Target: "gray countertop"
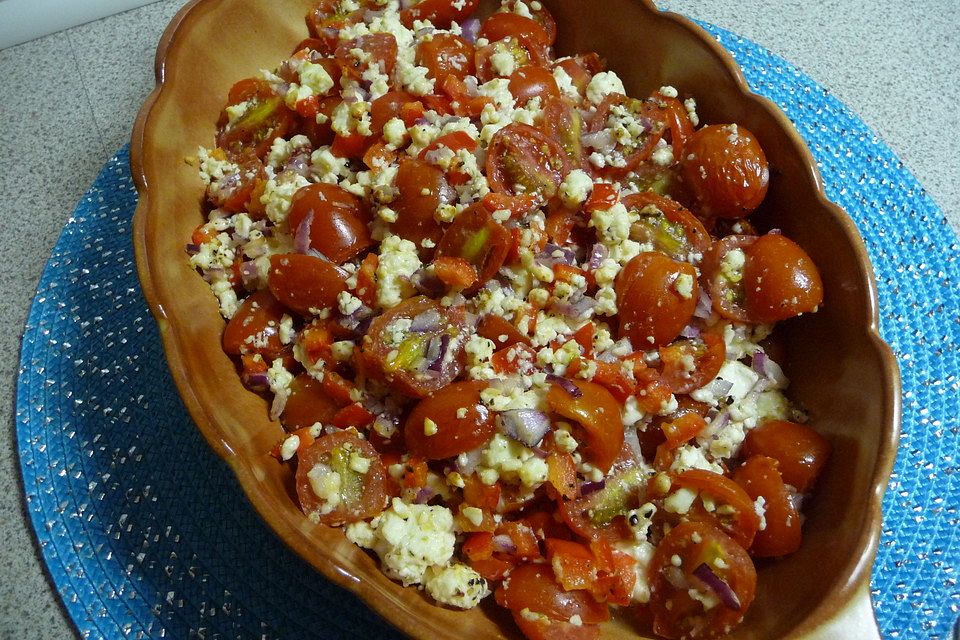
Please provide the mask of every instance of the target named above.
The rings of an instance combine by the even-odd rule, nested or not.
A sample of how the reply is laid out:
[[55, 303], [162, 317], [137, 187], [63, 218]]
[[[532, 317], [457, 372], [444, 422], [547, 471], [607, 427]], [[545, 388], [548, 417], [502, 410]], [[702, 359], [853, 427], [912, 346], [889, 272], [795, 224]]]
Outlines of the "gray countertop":
[[[166, 0], [0, 51], [0, 112], [3, 122], [0, 138], [0, 216], [7, 228], [0, 239], [9, 266], [0, 271], [0, 321], [6, 329], [0, 337], [0, 379], [3, 385], [0, 406], [6, 421], [0, 439], [0, 616], [0, 638], [69, 638], [76, 635], [48, 581], [26, 518], [16, 450], [13, 412], [20, 335], [44, 263], [70, 213], [103, 164], [128, 140], [136, 112], [153, 86], [153, 55], [162, 29], [185, 1]], [[907, 4], [892, 0], [827, 0], [817, 3], [790, 0], [773, 4], [760, 0], [661, 0], [660, 6], [734, 31], [791, 61], [850, 107], [887, 142], [944, 211], [954, 230], [960, 230], [960, 154], [956, 153], [955, 132], [960, 130], [960, 43], [954, 0], [924, 0]]]

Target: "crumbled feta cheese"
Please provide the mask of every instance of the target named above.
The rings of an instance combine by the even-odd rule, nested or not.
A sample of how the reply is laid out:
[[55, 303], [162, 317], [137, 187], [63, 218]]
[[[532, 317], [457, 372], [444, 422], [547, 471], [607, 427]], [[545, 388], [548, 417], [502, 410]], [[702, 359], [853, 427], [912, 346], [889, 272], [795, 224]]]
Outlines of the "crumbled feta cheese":
[[560, 194], [566, 204], [575, 209], [579, 207], [586, 200], [593, 188], [593, 181], [586, 172], [580, 169], [575, 169], [567, 174], [560, 186]]
[[422, 266], [417, 251], [416, 245], [412, 242], [394, 235], [389, 235], [381, 242], [379, 263], [377, 269], [377, 297], [378, 303], [381, 307], [388, 308], [395, 306], [407, 298], [415, 294], [415, 289], [408, 279]]
[[604, 71], [594, 75], [587, 87], [586, 91], [586, 95], [590, 102], [596, 105], [600, 104], [606, 96], [612, 93], [625, 94], [625, 89], [621, 80], [614, 71]]
[[461, 563], [455, 563], [449, 566], [441, 567], [429, 567], [425, 572], [423, 584], [426, 591], [436, 602], [463, 609], [469, 609], [477, 606], [482, 599], [490, 594], [486, 580], [470, 567]]

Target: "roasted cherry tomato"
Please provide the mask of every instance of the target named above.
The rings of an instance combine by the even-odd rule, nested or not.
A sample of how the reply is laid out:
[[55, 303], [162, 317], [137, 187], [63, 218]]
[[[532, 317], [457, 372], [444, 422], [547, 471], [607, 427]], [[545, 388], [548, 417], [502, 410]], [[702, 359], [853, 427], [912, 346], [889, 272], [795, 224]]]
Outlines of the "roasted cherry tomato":
[[[318, 50], [326, 54], [332, 54], [338, 45], [340, 28], [363, 21], [364, 7], [351, 11], [340, 11], [341, 0], [320, 0], [306, 16], [306, 23], [311, 36], [318, 41], [316, 45], [322, 47]], [[360, 5], [366, 5], [363, 1]]]
[[629, 337], [635, 349], [645, 350], [661, 346], [674, 340], [691, 321], [697, 303], [699, 290], [696, 277], [696, 269], [692, 264], [673, 260], [658, 252], [644, 252], [633, 258], [617, 277], [616, 288], [621, 322], [619, 335]]
[[[527, 638], [533, 640], [551, 638], [599, 638], [599, 627], [593, 626], [610, 618], [607, 603], [599, 603], [586, 591], [565, 591], [560, 587], [550, 566], [543, 564], [522, 564], [514, 569], [494, 594], [498, 604], [510, 610], [515, 620]], [[577, 635], [571, 635], [577, 626], [569, 622], [574, 616], [578, 616], [582, 625]]]
[[[325, 183], [315, 183], [299, 189], [292, 198], [288, 219], [291, 232], [299, 239], [303, 233], [309, 233], [309, 246], [321, 252], [334, 263], [340, 264], [357, 256], [373, 244], [366, 222], [367, 217], [363, 204], [358, 198], [339, 186]], [[300, 226], [308, 224], [308, 229]]]
[[[672, 485], [700, 492], [699, 501], [695, 502], [695, 508], [688, 512], [684, 517], [692, 520], [705, 521], [717, 526], [744, 548], [749, 548], [752, 543], [760, 525], [759, 518], [755, 510], [753, 500], [737, 483], [723, 475], [702, 469], [688, 469], [674, 477]], [[709, 509], [704, 499], [705, 494], [713, 503], [715, 508]]]
[[465, 313], [463, 307], [444, 307], [437, 301], [422, 296], [408, 299], [374, 319], [363, 341], [362, 353], [364, 372], [368, 375], [386, 380], [394, 390], [412, 397], [424, 397], [441, 389], [454, 381], [463, 369], [463, 347], [467, 329]]
[[445, 232], [436, 250], [436, 257], [450, 256], [463, 258], [476, 268], [478, 278], [473, 290], [478, 289], [495, 275], [503, 263], [509, 249], [511, 236], [509, 231], [495, 220], [483, 205], [477, 204], [460, 214]]
[[[541, 43], [538, 39], [521, 36], [510, 36], [477, 49], [475, 55], [475, 62], [476, 74], [479, 82], [484, 83], [498, 77], [505, 77], [517, 68], [529, 65], [548, 67], [550, 63], [550, 57], [546, 46]], [[494, 56], [508, 53], [512, 58], [512, 64], [509, 70], [493, 64]]]
[[525, 124], [513, 123], [496, 132], [489, 145], [486, 163], [486, 174], [492, 190], [514, 195], [531, 194], [546, 199], [553, 197], [570, 168], [567, 157], [559, 143], [534, 127]]
[[279, 338], [280, 323], [286, 310], [268, 290], [264, 289], [253, 293], [244, 300], [225, 328], [223, 338], [223, 350], [230, 355], [253, 354], [257, 353], [268, 359], [275, 358], [283, 352], [284, 347]]
[[453, 21], [461, 22], [475, 12], [480, 0], [462, 0], [455, 2], [448, 0], [422, 0], [411, 7], [402, 10], [400, 14], [401, 21], [405, 27], [412, 28], [415, 20], [429, 21], [438, 29], [447, 29]]
[[581, 96], [585, 94], [588, 85], [593, 76], [600, 72], [605, 70], [605, 65], [597, 53], [588, 53], [565, 58], [556, 62], [553, 68], [561, 68], [571, 79], [573, 85], [577, 89]]
[[478, 36], [486, 39], [492, 43], [510, 37], [515, 37], [527, 42], [534, 42], [544, 47], [550, 46], [551, 42], [550, 36], [541, 24], [535, 20], [510, 12], [492, 14], [481, 26]]
[[337, 402], [325, 389], [321, 383], [306, 373], [301, 373], [295, 377], [289, 386], [289, 396], [284, 406], [281, 421], [288, 431], [310, 427], [317, 423], [328, 424], [333, 417], [342, 406], [342, 403]]
[[294, 113], [287, 108], [282, 97], [276, 94], [265, 80], [256, 80], [251, 92], [249, 87], [243, 91], [237, 91], [235, 97], [248, 96], [238, 102], [247, 102], [246, 108], [235, 119], [227, 121], [219, 131], [216, 138], [217, 146], [232, 154], [253, 148], [256, 156], [262, 159], [267, 155], [275, 138], [286, 137], [293, 128], [296, 118]]
[[709, 125], [697, 130], [687, 142], [681, 162], [683, 175], [699, 206], [699, 213], [704, 217], [740, 218], [748, 215], [760, 205], [766, 193], [769, 180], [769, 170], [766, 158], [754, 135], [744, 127], [736, 125]]
[[459, 36], [444, 33], [433, 35], [431, 39], [421, 41], [417, 48], [416, 60], [417, 64], [428, 69], [428, 77], [435, 79], [439, 83], [449, 75], [462, 79], [469, 75], [474, 75], [475, 65], [474, 57], [475, 51], [474, 46]]
[[370, 518], [378, 514], [385, 508], [388, 495], [388, 474], [379, 454], [369, 442], [360, 438], [354, 431], [344, 430], [321, 437], [305, 451], [298, 454], [299, 462], [296, 475], [297, 493], [304, 513], [328, 525], [337, 526]]
[[402, 116], [404, 106], [410, 104], [418, 102], [418, 97], [404, 91], [390, 91], [375, 99], [371, 104], [370, 112], [371, 120], [371, 130], [374, 135], [380, 135], [386, 123], [393, 118]]
[[510, 92], [514, 97], [517, 105], [522, 106], [535, 97], [539, 97], [542, 105], [549, 98], [559, 98], [560, 93], [553, 75], [548, 69], [540, 66], [527, 65], [519, 68], [510, 76], [508, 87]]
[[621, 405], [608, 390], [597, 383], [579, 381], [569, 381], [580, 393], [572, 393], [568, 386], [554, 383], [549, 390], [547, 399], [551, 411], [563, 417], [578, 423], [586, 432], [585, 444], [583, 448], [583, 458], [604, 472], [608, 471], [620, 452], [624, 439], [624, 432], [621, 413]]
[[481, 446], [491, 438], [496, 428], [495, 415], [481, 402], [480, 393], [488, 384], [480, 381], [465, 381], [451, 384], [435, 392], [419, 402], [410, 414], [406, 422], [404, 432], [405, 443], [412, 454], [428, 459], [439, 459], [448, 458]]
[[338, 294], [346, 289], [345, 275], [335, 265], [321, 258], [302, 254], [276, 254], [270, 257], [271, 267], [268, 278], [269, 289], [277, 299], [287, 307], [304, 316], [312, 315], [311, 309], [320, 310], [336, 305]]
[[335, 57], [341, 68], [342, 74], [348, 78], [358, 81], [362, 80], [363, 71], [368, 68], [378, 68], [381, 73], [387, 76], [392, 76], [397, 56], [398, 49], [395, 37], [388, 33], [374, 33], [362, 35], [350, 40], [341, 42], [336, 49]]
[[675, 394], [686, 394], [702, 387], [716, 377], [725, 361], [726, 353], [726, 346], [722, 336], [715, 332], [708, 331], [695, 338], [678, 340], [659, 348], [660, 359], [662, 364], [661, 380], [667, 384]]
[[411, 241], [421, 248], [424, 239], [437, 243], [444, 232], [434, 216], [439, 206], [455, 201], [455, 193], [446, 180], [442, 170], [426, 161], [417, 159], [406, 159], [400, 164], [395, 183], [400, 195], [390, 206], [397, 212], [397, 220], [392, 226], [393, 231], [402, 237]]
[[772, 458], [764, 456], [751, 456], [734, 474], [734, 481], [742, 486], [751, 499], [756, 500], [762, 497], [764, 508], [764, 527], [758, 531], [749, 550], [754, 557], [780, 557], [795, 552], [800, 546], [802, 538], [800, 517], [777, 467], [778, 463]]
[[829, 443], [823, 436], [807, 426], [787, 421], [771, 420], [750, 431], [745, 439], [742, 451], [742, 455], [748, 458], [756, 455], [767, 456], [778, 461], [778, 469], [784, 482], [792, 486], [800, 493], [805, 493], [811, 488], [828, 460], [831, 448]]
[[709, 524], [698, 522], [684, 522], [671, 529], [657, 547], [648, 569], [651, 585], [650, 608], [653, 615], [653, 631], [664, 638], [712, 638], [726, 634], [741, 621], [754, 598], [756, 586], [756, 571], [750, 557], [737, 543]]
[[557, 35], [557, 27], [555, 19], [547, 8], [541, 4], [538, 8], [529, 7], [532, 19], [537, 22], [547, 35], [547, 45], [552, 46], [555, 42]]
[[631, 239], [643, 243], [651, 243], [655, 249], [674, 259], [689, 261], [691, 253], [702, 253], [711, 247], [711, 238], [703, 224], [689, 211], [678, 202], [649, 191], [624, 196], [622, 203], [629, 210], [636, 210], [641, 218], [631, 226]]
[[771, 233], [760, 237], [744, 250], [746, 261], [743, 273], [744, 305], [754, 322], [770, 323], [790, 318], [806, 312], [816, 311], [823, 299], [823, 288], [819, 271], [807, 253], [793, 241], [780, 234]]

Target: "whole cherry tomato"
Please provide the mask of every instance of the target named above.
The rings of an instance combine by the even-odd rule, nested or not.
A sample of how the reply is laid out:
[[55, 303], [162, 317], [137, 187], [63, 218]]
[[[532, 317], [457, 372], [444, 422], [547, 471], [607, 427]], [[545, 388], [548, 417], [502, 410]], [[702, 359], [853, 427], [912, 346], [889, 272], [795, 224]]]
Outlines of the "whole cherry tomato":
[[252, 354], [258, 353], [268, 359], [274, 358], [282, 353], [284, 349], [279, 337], [280, 322], [286, 310], [266, 288], [253, 293], [244, 300], [225, 328], [223, 338], [223, 350], [230, 355]]
[[365, 221], [367, 217], [362, 201], [339, 186], [325, 183], [314, 183], [298, 190], [291, 200], [288, 222], [292, 233], [297, 234], [309, 216], [310, 247], [319, 251], [335, 263], [340, 264], [357, 256], [373, 244]]
[[560, 185], [570, 168], [565, 153], [557, 141], [531, 126], [519, 123], [513, 123], [497, 131], [489, 144], [486, 165], [487, 178], [493, 190], [514, 195], [529, 194], [548, 199], [555, 195]]
[[796, 243], [780, 234], [772, 233], [760, 237], [744, 250], [746, 261], [743, 274], [744, 305], [754, 322], [770, 323], [787, 319], [803, 313], [816, 311], [823, 299], [823, 286], [819, 271], [807, 253]]
[[621, 405], [608, 390], [599, 384], [578, 380], [570, 382], [579, 390], [579, 395], [572, 394], [566, 389], [558, 384], [552, 385], [548, 393], [547, 399], [551, 411], [570, 420], [577, 422], [586, 432], [585, 444], [583, 448], [583, 458], [604, 472], [608, 471], [620, 453], [624, 438]]
[[750, 431], [747, 435], [742, 450], [742, 455], [747, 458], [758, 455], [770, 457], [778, 461], [778, 469], [784, 482], [794, 487], [800, 493], [805, 493], [811, 488], [828, 460], [831, 448], [829, 442], [821, 435], [808, 426], [787, 421], [771, 420]]
[[[648, 569], [651, 583], [650, 608], [653, 615], [653, 629], [656, 634], [669, 638], [712, 638], [725, 633], [741, 621], [754, 598], [756, 587], [756, 570], [748, 554], [734, 541], [711, 525], [700, 522], [684, 522], [671, 529], [657, 547]], [[716, 603], [707, 607], [704, 602]]]
[[404, 432], [405, 443], [412, 454], [428, 459], [439, 459], [448, 458], [481, 446], [492, 437], [496, 429], [495, 414], [481, 402], [480, 392], [488, 386], [484, 381], [464, 381], [451, 384], [435, 392], [417, 404], [406, 421]]
[[232, 91], [235, 98], [244, 97], [240, 102], [247, 102], [246, 108], [235, 120], [226, 122], [218, 131], [216, 139], [217, 145], [232, 155], [253, 147], [256, 156], [262, 159], [266, 157], [276, 137], [286, 137], [293, 128], [296, 119], [295, 115], [285, 104], [283, 98], [276, 94], [265, 80], [255, 80], [252, 85], [241, 90]]
[[421, 296], [408, 299], [375, 318], [363, 340], [362, 359], [364, 374], [385, 380], [394, 390], [412, 397], [424, 397], [441, 389], [454, 381], [463, 370], [463, 353], [467, 324], [463, 307], [446, 307], [434, 300]]
[[635, 348], [645, 350], [667, 344], [674, 340], [689, 323], [696, 308], [699, 288], [697, 284], [695, 267], [691, 263], [675, 261], [660, 253], [654, 252], [644, 252], [633, 258], [619, 275], [616, 284], [617, 296], [621, 320], [620, 335], [629, 337]]
[[320, 310], [334, 306], [337, 302], [337, 296], [347, 288], [344, 274], [335, 266], [322, 258], [301, 254], [276, 254], [270, 257], [271, 267], [268, 278], [269, 289], [277, 299], [287, 307], [304, 316], [312, 315], [311, 309]]
[[550, 36], [541, 24], [533, 19], [510, 12], [494, 13], [482, 24], [478, 36], [486, 39], [492, 43], [510, 37], [514, 37], [529, 42], [534, 42], [544, 47], [548, 47], [551, 43]]
[[370, 110], [371, 122], [370, 128], [374, 135], [381, 135], [384, 127], [387, 122], [395, 117], [400, 117], [402, 112], [403, 107], [407, 104], [418, 102], [418, 98], [410, 93], [403, 91], [390, 91], [372, 101]]
[[704, 217], [740, 218], [748, 215], [760, 205], [766, 193], [769, 180], [769, 168], [764, 152], [753, 134], [744, 127], [736, 125], [710, 125], [697, 130], [689, 139], [684, 150], [681, 165], [684, 178], [699, 206], [699, 212]]
[[802, 538], [800, 517], [780, 474], [777, 468], [778, 464], [775, 459], [764, 456], [751, 456], [734, 474], [734, 480], [742, 486], [751, 499], [764, 498], [764, 527], [758, 531], [749, 550], [754, 557], [781, 557], [794, 552], [800, 547]]
[[289, 386], [289, 396], [286, 402], [281, 418], [281, 422], [288, 431], [309, 427], [317, 423], [328, 424], [342, 405], [334, 400], [324, 389], [321, 383], [306, 373], [301, 373], [296, 376]]
[[428, 69], [428, 77], [435, 79], [439, 83], [450, 74], [462, 80], [469, 75], [474, 75], [475, 67], [475, 47], [462, 38], [452, 34], [436, 34], [430, 39], [421, 41], [417, 48], [416, 58], [417, 64]]
[[298, 454], [299, 463], [296, 474], [296, 487], [302, 510], [309, 516], [314, 516], [324, 524], [336, 526], [367, 519], [377, 515], [385, 508], [388, 495], [388, 474], [380, 455], [368, 441], [362, 439], [352, 430], [344, 430], [321, 437], [305, 451]]
[[405, 27], [412, 28], [415, 20], [430, 21], [437, 29], [447, 29], [453, 21], [461, 22], [475, 12], [480, 0], [462, 0], [454, 2], [447, 0], [422, 0], [411, 7], [402, 10], [400, 14], [400, 20]]

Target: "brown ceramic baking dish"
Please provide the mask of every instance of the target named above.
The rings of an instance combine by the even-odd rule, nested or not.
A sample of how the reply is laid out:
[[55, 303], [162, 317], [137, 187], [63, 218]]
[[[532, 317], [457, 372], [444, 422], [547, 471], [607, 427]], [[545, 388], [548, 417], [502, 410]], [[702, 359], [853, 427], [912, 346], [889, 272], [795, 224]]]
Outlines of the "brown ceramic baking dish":
[[[789, 351], [784, 367], [792, 381], [790, 396], [808, 409], [817, 428], [829, 438], [835, 452], [807, 514], [803, 548], [785, 561], [761, 564], [757, 599], [733, 638], [878, 638], [867, 591], [879, 533], [882, 495], [893, 463], [899, 427], [899, 375], [892, 353], [878, 335], [877, 295], [868, 256], [851, 220], [825, 197], [813, 158], [788, 120], [771, 102], [750, 92], [732, 58], [703, 30], [680, 16], [660, 12], [647, 0], [542, 0], [558, 19], [560, 54], [596, 50], [623, 79], [629, 95], [645, 95], [667, 83], [696, 98], [703, 123], [739, 122], [758, 136], [774, 172], [767, 198], [755, 218], [762, 228], [780, 227], [821, 265], [827, 294], [821, 312], [785, 323], [781, 328]], [[207, 284], [191, 270], [183, 249], [193, 229], [202, 222], [203, 185], [185, 158], [196, 154], [197, 145], [212, 146], [216, 120], [231, 83], [277, 64], [306, 33], [303, 18], [312, 0], [194, 0], [180, 11], [164, 33], [156, 55], [156, 87], [139, 114], [132, 138], [131, 167], [140, 195], [134, 226], [136, 260], [144, 293], [160, 328], [169, 366], [188, 410], [210, 445], [231, 466], [250, 501], [273, 530], [308, 563], [335, 582], [357, 593], [373, 608], [406, 633], [423, 638], [518, 636], [509, 617], [492, 605], [463, 613], [434, 606], [419, 591], [403, 588], [383, 577], [374, 559], [348, 541], [339, 530], [313, 525], [303, 516], [290, 492], [290, 470], [266, 454], [282, 435], [280, 424], [269, 420], [265, 400], [244, 389], [232, 363], [219, 347], [223, 323]], [[644, 632], [625, 617], [606, 624], [604, 638], [644, 637]]]

